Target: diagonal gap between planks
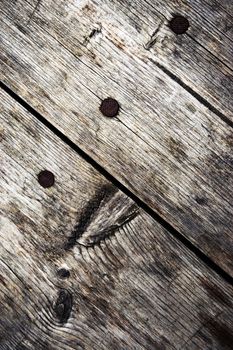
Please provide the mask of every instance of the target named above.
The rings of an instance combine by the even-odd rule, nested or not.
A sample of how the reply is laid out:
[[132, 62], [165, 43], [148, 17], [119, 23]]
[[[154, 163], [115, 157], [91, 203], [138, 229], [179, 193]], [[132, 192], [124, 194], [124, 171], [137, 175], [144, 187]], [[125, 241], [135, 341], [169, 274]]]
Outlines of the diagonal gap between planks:
[[[214, 26], [214, 28], [218, 29], [216, 25], [213, 25], [213, 22], [210, 21], [198, 11], [197, 12], [196, 8], [193, 8], [194, 12], [202, 18], [207, 22], [213, 26]], [[164, 18], [167, 20], [168, 20], [166, 16], [160, 11], [159, 10], [157, 5], [156, 9], [154, 6], [153, 9]], [[189, 35], [189, 37], [197, 42], [202, 46], [200, 42], [200, 41], [195, 40], [195, 38], [193, 36]], [[212, 54], [215, 58], [219, 59], [219, 57], [218, 57], [212, 53], [203, 46], [204, 49]], [[226, 35], [226, 33], [222, 33], [224, 36], [228, 38], [232, 41], [232, 39], [231, 37]], [[226, 10], [219, 2], [219, 5], [223, 11], [227, 11]], [[178, 15], [178, 11], [177, 10], [173, 10], [174, 15], [176, 12]], [[145, 2], [149, 5], [151, 4], [147, 1]], [[228, 14], [231, 15], [231, 13]], [[227, 65], [224, 63], [223, 63], [223, 64]]]
[[[170, 78], [178, 84], [186, 91], [190, 94], [196, 99], [204, 106], [207, 108], [217, 116], [228, 125], [233, 128], [233, 121], [232, 121], [223, 113], [211, 104], [207, 99], [202, 96], [191, 87], [184, 82], [161, 63], [150, 58], [148, 59], [158, 68], [162, 71]], [[84, 64], [87, 65], [78, 57], [65, 45], [56, 37], [43, 28], [42, 28], [44, 32], [54, 39], [60, 45], [73, 56]], [[229, 67], [204, 46], [199, 43], [199, 41], [195, 40], [192, 35], [187, 34], [189, 37], [191, 39], [198, 43], [201, 47], [207, 51], [227, 68], [231, 71], [233, 70]], [[33, 13], [30, 18], [30, 21], [34, 21], [33, 17], [35, 13], [39, 7], [41, 1], [39, 0], [34, 9]], [[91, 66], [86, 65], [92, 70], [93, 70]], [[148, 51], [150, 49], [144, 48]], [[162, 17], [166, 18], [164, 15]], [[87, 86], [84, 87], [88, 88]], [[94, 93], [93, 91], [90, 92]], [[30, 4], [30, 2], [27, 3]]]
[[160, 63], [155, 61], [156, 60], [151, 60], [153, 63], [173, 80], [179, 84], [182, 87], [189, 93], [194, 97], [203, 105], [216, 115], [227, 124], [231, 127], [233, 128], [233, 122], [226, 116], [220, 111], [216, 108], [203, 97], [192, 89], [192, 88], [185, 83], [178, 77], [161, 64]]
[[231, 67], [224, 62], [212, 52], [208, 49], [202, 44], [191, 35], [189, 33], [185, 34], [194, 41], [204, 50], [208, 52], [211, 56], [219, 61], [223, 65], [232, 72], [233, 72], [233, 67]]
[[[157, 61], [150, 59], [152, 62], [154, 64], [161, 70], [170, 78], [178, 84], [185, 90], [195, 98], [204, 106], [206, 107], [217, 116], [231, 127], [233, 128], [233, 121], [232, 121], [225, 115], [219, 110], [215, 107], [197, 92], [193, 90], [190, 86], [185, 83], [168, 69], [163, 65]], [[44, 31], [56, 41], [67, 51], [71, 54], [77, 59], [81, 61], [82, 63], [86, 65], [81, 59], [81, 58], [76, 56], [72, 51], [54, 36], [46, 30], [43, 28]], [[204, 46], [200, 45], [214, 57], [216, 58], [216, 56], [212, 53], [207, 50]], [[190, 34], [189, 37], [193, 40], [197, 42]], [[229, 68], [225, 63], [224, 65], [228, 68]], [[88, 66], [88, 68], [92, 69], [92, 67]], [[221, 63], [222, 61], [218, 59]], [[200, 44], [199, 41], [198, 44]]]
[[73, 142], [51, 123], [24, 100], [13, 91], [6, 85], [0, 80], [0, 88], [29, 112], [38, 120], [58, 137], [72, 149], [76, 152], [86, 161], [90, 164], [108, 180], [124, 193], [130, 198], [141, 208], [146, 212], [155, 220], [165, 228], [171, 235], [177, 239], [187, 248], [193, 253], [206, 265], [232, 286], [233, 286], [233, 278], [223, 269], [185, 237], [169, 223], [160, 216], [157, 212], [152, 209], [144, 202], [134, 194], [91, 157], [78, 146]]
[[[178, 84], [185, 90], [195, 98], [204, 106], [207, 108], [217, 116], [231, 127], [233, 128], [233, 121], [232, 121], [225, 115], [219, 110], [215, 107], [197, 92], [193, 90], [190, 86], [185, 83], [168, 69], [163, 65], [157, 61], [150, 59], [153, 64], [154, 64], [161, 70], [170, 78]], [[46, 30], [43, 27], [43, 30], [57, 42], [67, 51], [71, 54], [77, 59], [81, 61], [82, 63], [86, 65], [81, 59], [81, 58], [76, 56], [72, 51], [54, 36]], [[196, 41], [190, 34], [189, 36], [192, 40]], [[216, 56], [207, 50], [212, 56], [216, 58]], [[206, 50], [205, 46], [199, 45], [201, 46]], [[92, 67], [88, 66], [88, 68], [92, 69]], [[224, 65], [228, 68], [226, 64], [224, 64]], [[222, 61], [218, 59], [220, 62]], [[198, 44], [200, 44], [199, 41]]]

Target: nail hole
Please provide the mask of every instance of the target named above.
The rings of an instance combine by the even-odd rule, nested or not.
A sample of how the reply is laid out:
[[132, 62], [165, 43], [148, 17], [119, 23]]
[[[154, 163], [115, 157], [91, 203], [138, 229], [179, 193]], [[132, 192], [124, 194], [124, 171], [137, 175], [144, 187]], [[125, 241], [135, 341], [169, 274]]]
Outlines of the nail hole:
[[104, 99], [101, 104], [100, 106], [100, 110], [103, 115], [107, 117], [114, 117], [118, 114], [119, 110], [120, 107], [118, 102], [114, 99], [109, 97], [105, 99]]
[[183, 34], [188, 30], [189, 26], [189, 22], [187, 18], [181, 15], [177, 15], [173, 17], [169, 23], [169, 26], [172, 31], [176, 34], [178, 35]]
[[60, 268], [59, 270], [58, 268], [57, 274], [59, 278], [63, 278], [63, 279], [71, 277], [70, 276], [70, 271], [65, 268]]
[[44, 188], [48, 188], [54, 185], [55, 179], [53, 173], [47, 170], [42, 170], [38, 175], [38, 181], [40, 185]]

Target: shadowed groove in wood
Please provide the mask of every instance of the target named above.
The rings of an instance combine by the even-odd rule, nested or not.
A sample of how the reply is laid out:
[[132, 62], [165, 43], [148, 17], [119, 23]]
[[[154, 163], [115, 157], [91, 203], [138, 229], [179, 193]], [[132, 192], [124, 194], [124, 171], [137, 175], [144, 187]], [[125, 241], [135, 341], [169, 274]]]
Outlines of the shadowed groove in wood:
[[92, 199], [88, 202], [86, 206], [82, 211], [81, 217], [71, 233], [65, 246], [65, 249], [68, 250], [72, 248], [77, 244], [87, 247], [93, 247], [100, 244], [100, 242], [113, 235], [118, 230], [132, 220], [138, 215], [138, 209], [134, 202], [130, 200], [125, 200], [122, 207], [122, 196], [120, 191], [114, 185], [105, 185], [99, 189]]
[[[6, 333], [0, 343], [4, 350], [14, 350], [16, 344], [31, 350], [94, 350], [125, 349], [130, 350], [141, 349], [164, 349], [168, 350], [181, 349], [184, 343], [187, 350], [210, 348], [214, 350], [224, 350], [226, 341], [219, 337], [215, 338], [205, 323], [211, 319], [222, 325], [231, 323], [233, 289], [208, 268], [178, 241], [141, 209], [136, 219], [121, 227], [113, 236], [90, 249], [81, 246], [64, 254], [56, 249], [67, 238], [67, 226], [71, 232], [74, 223], [82, 216], [82, 208], [87, 206], [104, 185], [111, 189], [112, 185], [53, 133], [8, 95], [0, 89], [3, 104], [2, 125], [5, 131], [5, 136], [2, 142], [4, 167], [3, 172], [3, 225], [0, 231], [2, 257], [30, 288], [26, 294], [23, 287], [8, 269], [2, 269], [3, 286], [0, 290], [0, 298], [3, 309], [0, 325], [0, 333]], [[130, 200], [117, 189], [113, 196], [103, 200], [85, 231], [84, 235], [92, 233], [94, 227], [102, 227], [102, 213], [108, 209], [116, 219], [116, 214], [125, 213], [125, 207], [130, 207]], [[58, 181], [49, 191], [42, 188], [37, 183], [35, 174], [45, 163], [54, 172]], [[69, 318], [64, 314], [66, 295], [62, 297], [62, 290], [71, 292], [74, 303]], [[72, 271], [69, 280], [61, 281], [56, 274], [57, 267], [68, 267]], [[35, 225], [24, 221], [24, 214], [34, 219]], [[22, 320], [31, 315], [26, 330]], [[54, 246], [54, 255], [45, 251]], [[19, 203], [19, 210], [15, 211], [14, 201]], [[48, 241], [43, 254], [41, 246]], [[17, 254], [20, 247], [25, 254]], [[195, 342], [203, 343], [203, 346], [195, 346]], [[106, 214], [106, 227], [110, 222]], [[9, 313], [10, 308], [14, 310], [13, 314]], [[208, 281], [207, 289], [204, 281]], [[224, 295], [224, 303], [220, 296]], [[115, 205], [118, 208], [114, 214]]]
[[209, 109], [209, 110], [215, 114], [222, 120], [231, 127], [233, 128], [233, 121], [232, 121], [220, 111], [216, 108], [203, 97], [195, 91], [178, 77], [161, 64], [153, 59], [150, 59], [153, 63], [173, 80], [177, 83], [182, 87], [194, 97], [203, 105]]
[[[49, 129], [64, 142], [76, 152], [85, 160], [89, 163], [107, 179], [111, 182], [136, 203], [140, 207], [159, 223], [167, 230], [177, 239], [189, 249], [203, 262], [220, 276], [227, 282], [231, 285], [233, 285], [233, 278], [216, 263], [209, 257], [178, 231], [169, 223], [165, 220], [156, 212], [152, 209], [144, 202], [141, 200], [115, 178], [99, 164], [86, 153], [66, 136], [24, 100], [16, 94], [2, 82], [0, 82], [0, 87], [29, 112], [38, 120], [45, 126]], [[74, 241], [71, 243], [74, 244]]]
[[71, 310], [72, 310], [73, 300], [72, 295], [69, 291], [65, 289], [61, 289], [59, 292], [58, 297], [55, 303], [54, 307], [54, 311], [59, 321], [59, 323], [63, 324], [67, 322], [70, 316]]

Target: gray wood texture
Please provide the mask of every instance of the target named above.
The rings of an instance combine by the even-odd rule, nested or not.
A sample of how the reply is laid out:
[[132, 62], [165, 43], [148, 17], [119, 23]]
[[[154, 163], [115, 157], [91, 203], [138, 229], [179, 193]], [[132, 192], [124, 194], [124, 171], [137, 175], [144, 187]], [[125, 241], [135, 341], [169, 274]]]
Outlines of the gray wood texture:
[[[233, 340], [232, 326], [233, 318], [233, 288], [211, 271], [155, 221], [132, 201], [104, 178], [84, 160], [5, 93], [0, 91], [1, 130], [1, 171], [0, 182], [1, 192], [0, 249], [1, 281], [0, 296], [0, 350], [7, 350], [95, 350], [124, 350], [147, 349], [151, 350], [192, 349], [231, 350]], [[44, 169], [52, 171], [55, 176], [55, 185], [47, 190], [39, 185], [36, 175]], [[69, 271], [70, 276], [65, 276], [64, 271]]]
[[[132, 16], [141, 8], [137, 1], [126, 11], [124, 6], [129, 6], [129, 1], [121, 2], [99, 1], [50, 1], [32, 2], [34, 6], [25, 1], [19, 0], [14, 2], [2, 1], [1, 47], [1, 76], [3, 81], [30, 104], [48, 120], [118, 180], [230, 274], [233, 275], [233, 241], [232, 237], [233, 217], [232, 199], [233, 195], [233, 178], [232, 174], [233, 162], [233, 135], [231, 126], [212, 111], [182, 86], [151, 61], [160, 59], [152, 51], [145, 49], [144, 44], [148, 38], [149, 28], [147, 23], [138, 23], [140, 30], [136, 26]], [[209, 72], [214, 71], [215, 78], [205, 88], [214, 96], [210, 86], [214, 86], [215, 82], [222, 81], [216, 91], [222, 95], [218, 99], [222, 111], [230, 118], [230, 108], [225, 109], [223, 105], [231, 103], [228, 93], [232, 90], [219, 78], [227, 66], [222, 65], [222, 70], [216, 66], [220, 61], [212, 58], [213, 69], [207, 66], [209, 54], [199, 45], [195, 49], [200, 58], [200, 65], [209, 71], [202, 75], [204, 79], [209, 79]], [[102, 116], [99, 110], [101, 99], [111, 95], [119, 101], [121, 108], [119, 116], [114, 119], [108, 119]], [[182, 36], [182, 43], [172, 34], [168, 34], [171, 41], [187, 54], [195, 68], [195, 60], [192, 49], [196, 45], [190, 36]], [[189, 76], [197, 88], [202, 86], [201, 78], [189, 64], [181, 69], [189, 69]], [[152, 12], [143, 7], [142, 18], [152, 19]], [[224, 38], [220, 34], [223, 30], [221, 26], [217, 29], [217, 22], [214, 31], [218, 31], [224, 47]], [[216, 12], [211, 21], [217, 20]], [[203, 27], [207, 26], [207, 15], [205, 20]], [[228, 79], [229, 75], [225, 74], [223, 79]], [[210, 32], [209, 41], [214, 34]], [[204, 40], [204, 33], [199, 40]], [[219, 10], [224, 11], [220, 5]]]
[[[83, 42], [85, 46], [90, 42], [98, 61], [99, 56], [98, 51], [100, 39], [89, 41], [89, 34], [100, 25], [103, 31], [99, 31], [119, 48], [119, 46], [131, 56], [136, 56], [146, 62], [150, 61], [151, 69], [155, 66], [166, 70], [168, 74], [178, 81], [180, 85], [185, 85], [202, 99], [213, 105], [219, 112], [224, 114], [233, 122], [233, 106], [232, 102], [233, 88], [232, 78], [233, 36], [233, 17], [217, 2], [213, 1], [211, 5], [202, 0], [175, 1], [163, 0], [150, 1], [146, 0], [129, 1], [121, 0], [95, 0], [91, 1], [87, 0], [78, 2], [62, 0], [55, 0], [43, 1], [31, 0], [32, 9], [28, 15], [23, 17], [21, 24], [33, 21], [43, 26], [45, 30], [59, 40], [65, 47], [78, 56], [83, 52]], [[190, 27], [187, 34], [177, 36], [172, 33], [168, 26], [169, 21], [176, 12], [182, 14], [189, 19]], [[151, 49], [146, 54], [145, 49]], [[11, 16], [8, 3], [7, 8]], [[25, 0], [20, 1], [25, 4]], [[113, 57], [114, 61], [118, 57]]]

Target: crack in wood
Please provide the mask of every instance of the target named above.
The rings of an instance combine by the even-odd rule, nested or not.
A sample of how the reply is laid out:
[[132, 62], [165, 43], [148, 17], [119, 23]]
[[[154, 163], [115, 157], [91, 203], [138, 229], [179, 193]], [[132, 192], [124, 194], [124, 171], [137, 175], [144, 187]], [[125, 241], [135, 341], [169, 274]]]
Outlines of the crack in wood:
[[119, 229], [123, 227], [128, 223], [132, 221], [138, 214], [138, 210], [137, 212], [136, 210], [131, 213], [127, 215], [127, 213], [124, 218], [123, 216], [123, 221], [119, 224], [117, 224], [113, 225], [106, 229], [96, 233], [96, 235], [92, 236], [93, 242], [83, 244], [79, 242], [79, 246], [80, 245], [87, 247], [92, 247], [100, 244], [100, 242], [114, 235]]
[[216, 115], [223, 121], [228, 125], [233, 128], [233, 122], [225, 115], [219, 110], [215, 107], [203, 96], [202, 96], [182, 80], [163, 65], [154, 59], [153, 58], [149, 58], [150, 61], [154, 64], [166, 74], [174, 81], [182, 87], [195, 98], [204, 106], [207, 108]]
[[135, 203], [118, 190], [115, 186], [109, 185], [105, 185], [99, 189], [95, 195], [84, 208], [79, 221], [75, 226], [65, 245], [65, 250], [70, 250], [76, 245], [87, 247], [93, 247], [100, 244], [100, 242], [113, 235], [121, 228], [134, 219], [139, 214], [139, 209]]
[[34, 16], [34, 15], [38, 8], [41, 3], [42, 0], [38, 0], [38, 1], [33, 11], [28, 20], [26, 24], [26, 26], [28, 26]]
[[157, 35], [161, 28], [164, 22], [165, 21], [161, 21], [157, 28], [156, 29], [152, 34], [150, 37], [150, 39], [144, 46], [145, 49], [148, 50], [149, 50], [155, 45], [158, 35]]
[[65, 289], [61, 289], [58, 294], [58, 297], [54, 306], [54, 310], [55, 314], [59, 321], [59, 323], [63, 324], [67, 322], [68, 318], [69, 319], [73, 304], [73, 299], [72, 295], [69, 291]]
[[66, 250], [72, 249], [74, 245], [75, 245], [77, 241], [83, 234], [90, 223], [92, 218], [99, 207], [103, 199], [109, 197], [111, 193], [112, 195], [113, 193], [113, 189], [116, 190], [113, 186], [109, 187], [105, 186], [103, 186], [96, 194], [91, 201], [89, 201], [84, 209], [83, 209], [80, 220], [75, 226], [69, 238], [65, 247]]
[[91, 39], [95, 37], [102, 32], [102, 25], [101, 23], [97, 23], [96, 26], [96, 28], [93, 28], [89, 35], [84, 39], [83, 45], [86, 46], [87, 46], [87, 45], [90, 41]]

